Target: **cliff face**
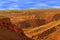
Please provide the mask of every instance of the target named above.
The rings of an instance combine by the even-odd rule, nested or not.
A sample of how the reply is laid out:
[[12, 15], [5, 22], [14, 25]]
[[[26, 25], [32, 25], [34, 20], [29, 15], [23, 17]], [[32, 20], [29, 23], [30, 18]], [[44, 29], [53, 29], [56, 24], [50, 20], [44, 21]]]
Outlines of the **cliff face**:
[[17, 29], [15, 24], [12, 24], [10, 18], [6, 17], [0, 17], [0, 40], [33, 40], [25, 36], [24, 32], [21, 30], [19, 30]]
[[2, 17], [1, 15], [0, 20], [0, 40], [18, 40], [19, 38], [17, 34], [13, 31], [12, 30], [13, 27], [11, 21], [10, 23], [10, 18], [6, 17]]
[[[50, 22], [57, 21], [58, 19], [60, 19], [60, 10], [22, 10], [22, 11], [14, 11], [12, 10], [12, 11], [0, 11], [0, 38], [1, 40], [33, 40], [32, 38], [28, 38], [28, 36], [26, 36], [26, 34], [24, 33], [25, 30], [22, 29], [32, 29], [36, 27], [39, 27], [43, 25], [45, 25], [51, 22]], [[53, 34], [51, 34], [51, 36], [50, 36], [50, 33], [49, 32], [51, 32], [52, 30], [55, 30], [55, 31], [59, 29], [58, 27], [57, 29], [56, 28], [51, 30], [50, 29], [42, 33], [42, 35], [40, 35], [42, 37], [42, 36], [46, 36], [47, 34], [49, 34], [47, 37], [49, 37], [42, 40], [48, 40], [49, 39], [50, 40], [51, 36], [53, 36], [54, 37], [55, 34], [57, 36], [57, 34], [60, 35], [60, 34], [58, 34], [59, 31], [57, 33], [54, 33], [54, 31], [52, 32]], [[51, 25], [49, 25], [50, 27]], [[48, 32], [48, 31], [50, 31]], [[5, 13], [5, 14], [4, 13]], [[55, 30], [56, 29], [56, 30]], [[46, 33], [47, 32], [47, 33]]]

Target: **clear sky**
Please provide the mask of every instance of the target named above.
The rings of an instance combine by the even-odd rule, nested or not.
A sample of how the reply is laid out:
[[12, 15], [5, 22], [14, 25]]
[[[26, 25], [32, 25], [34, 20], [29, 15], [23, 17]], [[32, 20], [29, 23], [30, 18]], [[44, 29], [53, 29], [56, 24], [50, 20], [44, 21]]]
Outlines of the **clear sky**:
[[60, 8], [60, 0], [0, 0], [0, 10], [1, 10], [14, 9], [18, 9], [16, 10], [20, 9], [19, 10], [25, 9], [29, 9], [42, 8]]

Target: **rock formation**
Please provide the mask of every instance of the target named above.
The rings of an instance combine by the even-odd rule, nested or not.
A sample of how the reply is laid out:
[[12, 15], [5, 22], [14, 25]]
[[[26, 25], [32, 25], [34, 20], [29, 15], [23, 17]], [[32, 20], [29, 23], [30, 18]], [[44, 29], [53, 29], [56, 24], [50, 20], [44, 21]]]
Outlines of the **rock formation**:
[[[19, 30], [19, 32], [16, 32], [14, 28], [15, 27], [11, 22], [10, 18], [6, 17], [2, 17], [1, 15], [0, 20], [0, 40], [33, 40], [25, 36], [22, 30]], [[18, 30], [18, 29], [17, 28], [17, 30]]]

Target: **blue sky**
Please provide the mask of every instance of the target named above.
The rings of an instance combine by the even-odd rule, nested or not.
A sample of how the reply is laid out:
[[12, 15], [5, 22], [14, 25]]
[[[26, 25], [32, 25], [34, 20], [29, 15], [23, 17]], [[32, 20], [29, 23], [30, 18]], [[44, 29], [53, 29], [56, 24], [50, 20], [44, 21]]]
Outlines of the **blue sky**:
[[60, 8], [60, 0], [0, 0], [0, 10], [9, 10], [10, 8], [10, 10], [14, 9], [15, 11], [15, 9], [20, 10], [24, 9], [22, 10], [26, 9], [30, 9], [41, 8]]

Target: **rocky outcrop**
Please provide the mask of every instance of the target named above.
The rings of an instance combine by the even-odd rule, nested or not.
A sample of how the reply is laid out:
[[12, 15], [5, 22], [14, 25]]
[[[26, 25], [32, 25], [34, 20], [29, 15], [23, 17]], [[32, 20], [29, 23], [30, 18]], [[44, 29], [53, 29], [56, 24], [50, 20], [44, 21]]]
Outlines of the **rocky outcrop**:
[[[15, 25], [12, 24], [10, 18], [4, 17], [0, 17], [0, 40], [33, 40], [25, 36], [22, 30], [20, 30], [16, 29]], [[14, 31], [17, 30], [19, 31]], [[14, 28], [15, 28], [15, 29], [14, 30]]]

